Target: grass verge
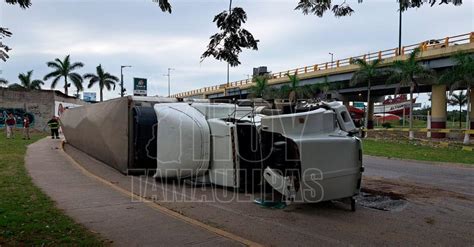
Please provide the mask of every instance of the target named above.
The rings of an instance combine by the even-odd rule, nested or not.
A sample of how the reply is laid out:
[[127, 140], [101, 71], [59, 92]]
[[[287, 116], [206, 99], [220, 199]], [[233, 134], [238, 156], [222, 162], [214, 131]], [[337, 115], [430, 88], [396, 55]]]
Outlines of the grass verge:
[[16, 133], [15, 139], [6, 139], [5, 135], [2, 128], [0, 138], [0, 246], [4, 245], [25, 246], [78, 245], [85, 245], [92, 246], [105, 245], [98, 235], [94, 234], [75, 222], [55, 207], [54, 202], [49, 199], [41, 190], [34, 185], [25, 168], [24, 163], [24, 159], [27, 145], [28, 145], [42, 138], [47, 135], [40, 133], [33, 133], [31, 140], [22, 140], [19, 132]]
[[414, 141], [397, 140], [397, 141], [373, 139], [364, 139], [363, 142], [364, 154], [384, 157], [415, 160], [440, 162], [459, 163], [474, 165], [474, 151], [466, 151], [451, 147], [436, 147], [420, 145], [420, 144]]

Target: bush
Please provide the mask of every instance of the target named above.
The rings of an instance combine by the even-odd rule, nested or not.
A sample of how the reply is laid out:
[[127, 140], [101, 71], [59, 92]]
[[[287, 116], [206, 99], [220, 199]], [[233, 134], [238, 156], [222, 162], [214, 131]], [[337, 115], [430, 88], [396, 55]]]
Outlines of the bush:
[[384, 122], [383, 124], [382, 122], [382, 127], [385, 128], [392, 128], [392, 126], [390, 122]]

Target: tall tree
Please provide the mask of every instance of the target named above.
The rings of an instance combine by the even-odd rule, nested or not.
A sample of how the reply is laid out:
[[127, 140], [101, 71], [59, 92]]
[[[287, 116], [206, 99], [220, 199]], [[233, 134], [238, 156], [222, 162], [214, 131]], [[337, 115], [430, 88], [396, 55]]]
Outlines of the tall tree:
[[80, 62], [71, 63], [70, 59], [70, 55], [68, 55], [61, 61], [58, 57], [53, 61], [47, 62], [47, 66], [54, 70], [45, 76], [44, 75], [44, 80], [49, 80], [50, 78], [54, 78], [51, 85], [51, 88], [55, 88], [57, 84], [60, 79], [64, 78], [64, 91], [67, 96], [68, 93], [68, 87], [72, 84], [68, 83], [68, 79], [70, 79], [76, 88], [78, 92], [84, 90], [82, 85], [83, 79], [81, 75], [72, 71], [83, 67], [85, 65]]
[[459, 94], [452, 94], [448, 101], [449, 105], [454, 106], [459, 106], [459, 127], [461, 130], [462, 126], [462, 107], [467, 104], [467, 95], [464, 94], [462, 90]]
[[[448, 84], [450, 87], [450, 92], [456, 89], [461, 88], [468, 88], [466, 93], [467, 97], [467, 106], [468, 106], [466, 119], [467, 125], [467, 129], [470, 130], [470, 111], [472, 110], [470, 106], [471, 105], [470, 98], [472, 87], [474, 83], [474, 59], [473, 55], [463, 52], [459, 52], [452, 57], [456, 65], [445, 73], [440, 77], [440, 82]], [[465, 133], [464, 142], [467, 145], [470, 141], [470, 135]]]
[[10, 85], [9, 88], [16, 89], [23, 88], [21, 89], [36, 90], [41, 90], [41, 85], [44, 85], [44, 82], [41, 80], [37, 80], [39, 79], [33, 80], [32, 78], [33, 70], [29, 71], [26, 74], [24, 73], [19, 74], [18, 78], [20, 81], [19, 85], [18, 83], [17, 83]]
[[107, 90], [111, 91], [113, 85], [113, 90], [115, 90], [116, 83], [120, 82], [119, 81], [119, 78], [110, 74], [110, 73], [104, 71], [101, 65], [100, 65], [96, 67], [96, 74], [90, 74], [92, 73], [86, 74], [84, 75], [84, 79], [89, 80], [88, 88], [91, 88], [94, 84], [98, 84], [99, 85], [100, 95], [100, 101], [103, 101], [103, 92], [104, 86]]
[[287, 85], [287, 88], [283, 87], [282, 88], [283, 91], [288, 91], [289, 94], [288, 95], [289, 101], [293, 104], [295, 104], [298, 98], [298, 88], [300, 80], [299, 79], [297, 75], [286, 74], [291, 84]]
[[356, 59], [353, 63], [360, 67], [354, 74], [350, 82], [351, 87], [352, 86], [363, 83], [367, 83], [367, 104], [368, 106], [365, 112], [365, 121], [364, 121], [366, 130], [369, 126], [369, 106], [371, 103], [371, 86], [374, 79], [383, 75], [383, 72], [378, 68], [380, 64], [381, 60], [377, 59], [370, 62], [368, 62], [363, 59]]
[[268, 89], [268, 77], [266, 76], [256, 76], [254, 80], [255, 83], [250, 89], [251, 94], [255, 97], [259, 98], [263, 98]]
[[241, 26], [247, 21], [247, 14], [242, 8], [238, 7], [232, 8], [232, 0], [230, 0], [229, 9], [228, 11], [224, 11], [215, 16], [213, 20], [221, 31], [211, 36], [207, 50], [202, 54], [201, 59], [211, 56], [218, 60], [226, 61], [230, 66], [234, 67], [240, 64], [239, 58], [242, 48], [258, 50], [258, 45], [257, 47], [258, 40], [255, 39], [251, 33]]
[[425, 68], [419, 63], [416, 60], [421, 51], [417, 48], [410, 54], [406, 60], [398, 60], [393, 63], [392, 67], [392, 71], [387, 81], [390, 83], [397, 84], [396, 93], [397, 95], [401, 87], [410, 87], [410, 95], [409, 130], [409, 138], [412, 139], [414, 138], [413, 124], [413, 94], [414, 90], [418, 88], [419, 85], [418, 80], [426, 78], [433, 78], [431, 71]]

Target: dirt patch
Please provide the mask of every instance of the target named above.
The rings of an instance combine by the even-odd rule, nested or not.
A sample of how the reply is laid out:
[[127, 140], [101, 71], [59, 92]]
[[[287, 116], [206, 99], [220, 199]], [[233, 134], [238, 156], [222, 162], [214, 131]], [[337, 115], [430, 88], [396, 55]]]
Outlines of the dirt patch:
[[474, 201], [473, 197], [468, 195], [435, 187], [430, 187], [423, 185], [397, 180], [373, 177], [364, 177], [363, 181], [362, 192], [373, 194], [386, 196], [397, 199], [402, 199], [415, 200], [426, 199], [447, 198], [445, 197], [469, 201]]
[[385, 211], [392, 211], [399, 212], [406, 208], [408, 202], [398, 196], [394, 197], [388, 196], [387, 195], [373, 194], [365, 192], [361, 192], [356, 198], [358, 204], [364, 207]]

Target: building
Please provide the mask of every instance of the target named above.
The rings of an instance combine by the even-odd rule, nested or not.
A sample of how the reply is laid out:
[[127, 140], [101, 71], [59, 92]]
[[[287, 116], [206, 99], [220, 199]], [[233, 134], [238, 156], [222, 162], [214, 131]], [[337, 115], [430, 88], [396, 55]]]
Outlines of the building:
[[13, 113], [17, 119], [18, 127], [22, 127], [23, 118], [25, 114], [29, 116], [31, 123], [31, 127], [37, 130], [44, 131], [48, 130], [47, 123], [52, 117], [54, 115], [59, 117], [63, 112], [69, 108], [80, 106], [88, 103], [74, 97], [66, 95], [60, 91], [54, 90], [24, 90], [4, 88], [0, 88], [0, 128], [4, 127], [7, 114]]

